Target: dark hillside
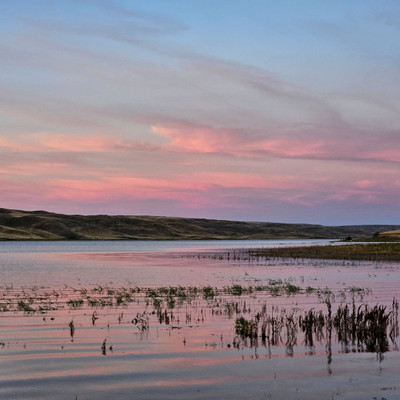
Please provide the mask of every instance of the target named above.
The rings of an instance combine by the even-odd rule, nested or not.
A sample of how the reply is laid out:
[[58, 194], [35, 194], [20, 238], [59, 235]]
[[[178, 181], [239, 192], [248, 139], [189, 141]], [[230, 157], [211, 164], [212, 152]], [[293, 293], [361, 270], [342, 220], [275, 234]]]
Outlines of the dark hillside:
[[373, 225], [351, 226], [324, 226], [320, 225], [232, 221], [220, 220], [149, 216], [120, 216], [98, 215], [93, 216], [56, 214], [44, 211], [36, 211], [32, 212], [4, 209], [0, 209], [0, 240], [169, 240], [232, 239], [268, 239], [341, 238], [349, 235], [353, 237], [371, 236], [377, 232], [399, 230], [400, 225]]

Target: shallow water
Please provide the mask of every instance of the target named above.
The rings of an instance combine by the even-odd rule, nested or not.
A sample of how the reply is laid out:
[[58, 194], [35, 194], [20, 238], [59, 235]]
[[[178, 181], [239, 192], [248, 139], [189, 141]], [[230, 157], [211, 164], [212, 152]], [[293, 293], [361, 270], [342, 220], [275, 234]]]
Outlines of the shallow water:
[[269, 241], [256, 240], [252, 241], [103, 241], [61, 242], [0, 242], [0, 274], [3, 284], [28, 285], [36, 285], [43, 284], [50, 285], [103, 283], [112, 282], [119, 285], [130, 283], [137, 285], [173, 285], [202, 284], [219, 279], [221, 283], [234, 279], [226, 265], [205, 260], [182, 258], [186, 253], [199, 254], [205, 251], [255, 247], [269, 247], [329, 243], [327, 240], [315, 240], [309, 241], [301, 240], [287, 241], [277, 240]]
[[[242, 315], [250, 319], [265, 305], [268, 315], [294, 311], [300, 315], [311, 309], [326, 311], [323, 292], [330, 288], [334, 309], [345, 303], [366, 304], [384, 304], [389, 308], [394, 297], [399, 297], [400, 269], [398, 264], [302, 260], [229, 261], [202, 257], [202, 253], [210, 250], [253, 247], [293, 245], [293, 241], [251, 241], [189, 242], [26, 242], [0, 243], [0, 286], [4, 297], [18, 301], [32, 299], [34, 305], [43, 297], [51, 300], [50, 309], [39, 312], [8, 311], [0, 313], [0, 368], [0, 399], [132, 399], [243, 398], [344, 399], [400, 399], [400, 358], [396, 342], [389, 341], [388, 349], [384, 353], [368, 352], [352, 344], [339, 341], [335, 329], [328, 344], [326, 335], [314, 339], [311, 346], [301, 329], [297, 331], [295, 343], [288, 347], [284, 329], [276, 343], [240, 339], [236, 347], [235, 319]], [[221, 291], [215, 298], [204, 299], [202, 295], [168, 306], [166, 299], [162, 300], [161, 309], [168, 314], [169, 321], [160, 323], [152, 300], [142, 292], [133, 294], [133, 300], [119, 305], [114, 301], [111, 306], [89, 305], [85, 296], [101, 298], [99, 286], [104, 293], [122, 288], [158, 288], [162, 286], [224, 287], [239, 285], [244, 287], [268, 284], [272, 281], [319, 289], [310, 294], [300, 293], [289, 295], [283, 292], [275, 297], [265, 290], [236, 296]], [[146, 330], [132, 320], [142, 314], [149, 324]], [[67, 306], [67, 300], [85, 298], [85, 303], [77, 307]], [[227, 304], [238, 303], [239, 313], [227, 314]], [[73, 337], [69, 325], [72, 320], [74, 327]], [[307, 240], [296, 244], [310, 244]]]

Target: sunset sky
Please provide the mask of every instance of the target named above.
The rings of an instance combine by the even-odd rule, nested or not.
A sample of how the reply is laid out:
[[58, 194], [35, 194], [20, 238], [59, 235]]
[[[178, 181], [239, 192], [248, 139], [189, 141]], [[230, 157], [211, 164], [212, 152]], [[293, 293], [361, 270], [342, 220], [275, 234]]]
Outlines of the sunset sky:
[[80, 0], [72, 1], [14, 0], [0, 2], [0, 207], [29, 210], [45, 210], [71, 214], [140, 214], [245, 220], [339, 224], [400, 224], [400, 1], [340, 0], [275, 1], [257, 0], [161, 0], [136, 1]]

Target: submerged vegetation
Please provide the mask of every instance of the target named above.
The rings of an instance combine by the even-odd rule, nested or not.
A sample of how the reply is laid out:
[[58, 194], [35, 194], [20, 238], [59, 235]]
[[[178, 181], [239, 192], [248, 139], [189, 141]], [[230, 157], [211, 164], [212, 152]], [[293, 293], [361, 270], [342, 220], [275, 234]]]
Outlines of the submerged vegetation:
[[[44, 312], [67, 308], [72, 310], [87, 308], [125, 307], [132, 303], [144, 302], [148, 307], [151, 303], [156, 309], [164, 305], [171, 309], [184, 303], [189, 304], [194, 300], [201, 300], [217, 302], [226, 302], [227, 298], [250, 296], [254, 298], [261, 296], [273, 297], [316, 294], [319, 298], [332, 292], [327, 288], [302, 287], [294, 284], [292, 280], [270, 279], [263, 284], [257, 281], [255, 285], [246, 285], [236, 284], [221, 287], [211, 286], [165, 286], [153, 288], [139, 287], [125, 287], [117, 288], [99, 285], [95, 285], [90, 288], [78, 289], [70, 287], [49, 290], [43, 287], [17, 288], [12, 286], [0, 288], [0, 311], [5, 312], [23, 311], [27, 313]], [[341, 289], [338, 293], [345, 298], [345, 294], [357, 294], [361, 297], [369, 292], [368, 288], [349, 287]]]
[[[102, 319], [102, 309], [110, 308], [118, 311], [115, 325], [129, 324], [142, 334], [150, 332], [152, 327], [165, 326], [172, 330], [194, 327], [209, 323], [216, 318], [221, 318], [226, 321], [232, 320], [230, 339], [224, 342], [226, 348], [242, 348], [263, 346], [271, 352], [271, 346], [284, 346], [286, 356], [293, 355], [295, 347], [301, 343], [306, 346], [308, 354], [315, 354], [315, 343], [326, 343], [328, 354], [332, 355], [332, 337], [335, 336], [343, 351], [375, 352], [381, 356], [389, 349], [389, 342], [394, 343], [399, 334], [398, 320], [399, 302], [394, 298], [391, 305], [370, 305], [362, 299], [371, 292], [368, 288], [352, 287], [340, 289], [335, 293], [328, 288], [304, 288], [287, 281], [271, 280], [263, 285], [246, 285], [235, 284], [223, 287], [203, 286], [170, 286], [150, 288], [142, 287], [125, 287], [119, 288], [99, 285], [78, 289], [71, 287], [50, 290], [43, 287], [20, 288], [10, 287], [1, 288], [0, 308], [3, 313], [48, 314], [63, 310], [83, 313], [87, 316], [87, 324], [96, 327], [97, 320]], [[294, 306], [288, 308], [279, 306], [269, 301], [278, 296], [311, 296], [317, 296], [319, 308], [304, 309]], [[76, 341], [76, 324], [73, 317], [67, 327], [71, 342]], [[101, 346], [101, 353], [107, 356], [107, 337]], [[112, 343], [108, 348], [112, 351]], [[334, 306], [336, 299], [338, 304]]]
[[298, 295], [307, 295], [315, 294], [321, 303], [326, 298], [333, 298], [337, 297], [342, 300], [346, 300], [346, 295], [353, 298], [356, 294], [361, 301], [366, 295], [371, 293], [371, 289], [353, 286], [342, 288], [335, 294], [328, 288], [302, 287], [293, 283], [293, 277], [287, 280], [271, 279], [264, 283], [258, 282], [253, 285], [246, 285], [236, 284], [221, 287], [211, 286], [163, 286], [154, 288], [138, 287], [127, 287], [115, 288], [107, 286], [95, 285], [89, 288], [79, 289], [67, 286], [62, 289], [55, 289], [49, 290], [43, 287], [17, 288], [13, 286], [0, 288], [0, 312], [12, 312], [21, 311], [27, 313], [43, 313], [66, 308], [71, 310], [88, 308], [125, 307], [132, 303], [137, 304], [143, 302], [147, 306], [153, 305], [157, 309], [164, 305], [171, 309], [184, 304], [189, 304], [193, 301], [203, 300], [209, 305], [222, 303], [228, 306], [235, 303], [227, 302], [229, 298], [249, 297], [253, 299], [284, 296], [288, 297]]

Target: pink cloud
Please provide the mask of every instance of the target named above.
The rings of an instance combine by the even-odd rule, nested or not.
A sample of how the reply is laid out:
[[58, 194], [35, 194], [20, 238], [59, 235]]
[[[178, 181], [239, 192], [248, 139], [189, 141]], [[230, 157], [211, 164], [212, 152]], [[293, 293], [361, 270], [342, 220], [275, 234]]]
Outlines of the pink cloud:
[[76, 178], [47, 179], [43, 182], [46, 187], [42, 195], [50, 201], [66, 200], [84, 203], [90, 203], [101, 200], [103, 202], [116, 202], [125, 200], [156, 199], [160, 201], [172, 201], [177, 202], [187, 209], [203, 209], [209, 207], [224, 207], [234, 209], [239, 209], [245, 206], [240, 202], [234, 201], [227, 203], [227, 194], [231, 192], [229, 196], [236, 192], [241, 196], [249, 190], [267, 190], [276, 191], [295, 189], [303, 183], [289, 176], [285, 177], [273, 176], [262, 176], [255, 174], [220, 172], [200, 172], [190, 176], [181, 176], [169, 177], [165, 179], [155, 178], [136, 177], [124, 175], [95, 176], [80, 179]]
[[107, 201], [121, 199], [147, 199], [170, 200], [178, 201], [190, 206], [199, 203], [202, 192], [206, 193], [207, 187], [203, 182], [194, 182], [189, 179], [161, 179], [121, 176], [112, 177], [95, 179], [61, 179], [53, 180], [48, 182], [49, 187], [46, 196], [51, 199], [67, 199], [85, 202], [97, 200]]
[[24, 144], [19, 142], [19, 141], [7, 139], [3, 137], [0, 137], [0, 149], [2, 148], [8, 152], [17, 152], [30, 151], [30, 147]]
[[362, 189], [365, 189], [373, 187], [376, 183], [376, 182], [366, 179], [363, 180], [355, 182], [355, 186]]
[[40, 138], [39, 143], [44, 146], [46, 150], [54, 151], [79, 152], [103, 152], [111, 149], [115, 146], [115, 142], [108, 138], [100, 137], [81, 137], [64, 135], [60, 135], [54, 136], [55, 135], [42, 138]]
[[387, 133], [387, 140], [383, 140], [378, 133], [369, 133], [367, 138], [366, 133], [337, 127], [300, 126], [267, 128], [264, 132], [258, 131], [208, 127], [179, 122], [175, 122], [164, 125], [157, 125], [152, 127], [153, 132], [169, 140], [166, 148], [182, 152], [214, 154], [225, 154], [237, 157], [259, 158], [266, 157], [320, 160], [355, 161], [372, 161], [395, 162], [400, 161], [400, 139], [398, 135]]
[[88, 136], [73, 134], [60, 134], [48, 132], [43, 133], [38, 133], [26, 134], [21, 137], [17, 137], [10, 139], [0, 138], [0, 146], [10, 152], [38, 152], [42, 153], [47, 152], [105, 152], [117, 150], [156, 151], [159, 147], [153, 144], [140, 141], [128, 140], [116, 135], [107, 135], [103, 134], [99, 135], [86, 135]]
[[206, 192], [213, 187], [218, 186], [224, 188], [263, 188], [267, 187], [276, 188], [288, 187], [288, 183], [284, 184], [279, 178], [264, 178], [257, 176], [243, 174], [225, 173], [199, 173], [190, 178], [186, 177], [171, 177], [167, 179], [135, 177], [131, 176], [122, 176], [94, 177], [91, 179], [57, 179], [48, 181], [49, 187], [48, 197], [67, 198], [84, 200], [84, 199], [119, 197], [126, 196], [136, 198], [151, 198], [156, 197], [160, 198], [181, 200], [191, 192]]
[[171, 127], [157, 126], [152, 127], [154, 133], [170, 140], [169, 146], [183, 151], [199, 153], [223, 153], [241, 157], [256, 157], [267, 155], [292, 158], [323, 155], [322, 148], [324, 144], [320, 141], [316, 141], [312, 138], [308, 141], [303, 138], [297, 139], [292, 137], [265, 139], [263, 135], [259, 134], [252, 134], [235, 130], [221, 129], [215, 129], [193, 126], [186, 124], [177, 125]]
[[141, 141], [127, 140], [117, 135], [84, 136], [70, 135], [59, 135], [45, 135], [39, 139], [40, 144], [50, 151], [57, 150], [55, 151], [72, 152], [106, 152], [115, 150], [154, 151], [158, 149], [158, 146]]
[[[172, 209], [174, 215], [200, 215], [216, 217], [226, 215], [248, 215], [254, 209], [260, 214], [269, 211], [270, 203], [281, 207], [310, 209], [327, 205], [364, 204], [369, 205], [394, 203], [400, 187], [397, 170], [389, 163], [377, 168], [377, 164], [361, 163], [335, 163], [340, 157], [351, 160], [352, 151], [357, 159], [381, 152], [384, 144], [366, 145], [359, 144], [356, 152], [351, 138], [340, 148], [341, 137], [327, 136], [324, 142], [313, 129], [306, 133], [296, 129], [281, 135], [231, 129], [217, 129], [173, 123], [154, 127], [153, 132], [167, 140], [156, 146], [106, 134], [77, 137], [74, 133], [61, 135], [40, 133], [0, 140], [0, 145], [6, 149], [0, 163], [0, 175], [9, 177], [10, 183], [1, 182], [3, 205], [32, 209], [34, 204], [52, 210], [55, 204], [77, 211], [80, 207], [92, 210], [92, 205], [99, 205], [97, 210], [114, 213], [123, 207], [124, 212], [137, 213], [133, 205], [137, 204], [148, 213], [165, 215]], [[395, 157], [395, 148], [390, 152], [384, 153], [384, 157]], [[154, 154], [140, 154], [141, 150], [155, 150]]]
[[216, 131], [204, 128], [187, 126], [183, 126], [170, 127], [156, 126], [152, 127], [153, 132], [161, 136], [170, 140], [170, 146], [180, 148], [186, 151], [191, 151], [201, 153], [208, 153], [223, 152], [232, 146], [232, 133], [222, 130]]
[[146, 198], [155, 196], [167, 188], [167, 184], [161, 180], [129, 177], [112, 177], [110, 178], [104, 177], [97, 179], [58, 179], [49, 181], [50, 190], [47, 196], [53, 198], [61, 198], [76, 199], [82, 201], [100, 198], [107, 199], [127, 196], [131, 197]]
[[324, 145], [321, 141], [307, 141], [291, 138], [293, 139], [280, 139], [268, 140], [260, 143], [259, 146], [256, 143], [251, 150], [254, 152], [258, 151], [262, 151], [274, 156], [279, 157], [291, 158], [312, 157], [322, 157], [325, 153], [323, 149]]
[[[384, 160], [394, 162], [400, 162], [400, 149], [392, 148], [381, 149], [377, 148], [377, 149], [369, 151], [371, 152], [367, 153], [368, 158], [379, 160]], [[400, 146], [400, 143], [396, 143], [390, 142], [386, 145], [389, 146]]]
[[8, 151], [17, 152], [41, 152], [58, 150], [56, 151], [104, 151], [110, 148], [111, 141], [100, 137], [78, 137], [74, 135], [59, 135], [48, 133], [36, 134], [26, 134], [22, 137], [18, 137], [8, 140], [0, 138], [0, 146], [5, 147]]

